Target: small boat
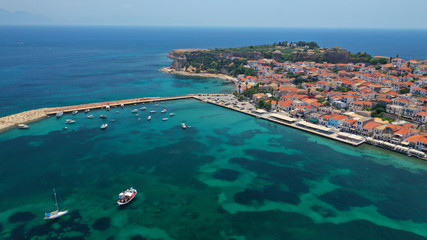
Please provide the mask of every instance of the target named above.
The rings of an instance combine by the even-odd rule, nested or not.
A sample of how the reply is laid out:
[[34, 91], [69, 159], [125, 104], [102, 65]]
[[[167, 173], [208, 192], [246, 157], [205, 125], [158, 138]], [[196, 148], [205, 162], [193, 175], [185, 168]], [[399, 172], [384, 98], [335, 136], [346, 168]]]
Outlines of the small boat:
[[168, 118], [164, 118], [161, 120], [166, 121], [168, 120]]
[[87, 118], [92, 119], [93, 119], [93, 115], [88, 115]]
[[150, 111], [150, 113], [157, 113], [155, 112], [157, 111], [154, 110]]
[[124, 104], [119, 105], [123, 108], [124, 106]]
[[186, 129], [187, 128], [185, 124], [186, 123], [182, 123], [181, 125], [183, 129]]
[[87, 113], [90, 112], [90, 109], [87, 109], [83, 112]]
[[136, 119], [139, 120], [141, 120], [141, 118]]
[[115, 122], [115, 119], [111, 119], [110, 122]]
[[151, 116], [150, 114], [147, 118], [147, 120], [151, 120]]
[[68, 130], [68, 127], [64, 127], [64, 130]]
[[102, 124], [100, 128], [103, 130], [107, 128], [108, 126], [108, 124], [104, 123], [106, 124]]
[[116, 111], [116, 113], [119, 113], [119, 111]]
[[140, 110], [143, 111], [147, 109], [146, 107], [141, 107]]
[[134, 109], [133, 111], [132, 109], [132, 113], [137, 113], [138, 111], [138, 109]]
[[56, 114], [56, 118], [58, 118], [62, 117], [64, 113], [63, 112], [59, 112]]
[[74, 124], [76, 121], [72, 119], [66, 119], [66, 123], [69, 124]]
[[157, 103], [156, 102], [155, 107], [158, 107], [160, 105]]
[[58, 218], [67, 214], [68, 214], [68, 210], [60, 211], [59, 210], [55, 189], [53, 189], [55, 200], [56, 210], [52, 212], [48, 213], [45, 213], [44, 221], [45, 220], [50, 220]]
[[74, 115], [78, 113], [77, 109], [76, 111], [73, 111], [72, 114]]
[[175, 116], [175, 113], [170, 113], [170, 116]]
[[25, 124], [19, 124], [18, 127], [20, 129], [29, 129], [29, 126]]
[[139, 114], [135, 114], [135, 116], [139, 116]]
[[110, 106], [108, 104], [106, 107], [107, 112], [108, 111], [110, 110]]
[[102, 114], [101, 116], [100, 114], [100, 118], [104, 118], [103, 119], [107, 118], [107, 116]]
[[164, 109], [160, 112], [162, 113], [166, 113], [167, 111], [168, 110]]
[[119, 206], [125, 205], [132, 201], [135, 197], [137, 193], [137, 190], [132, 187], [131, 188], [124, 191], [119, 194], [119, 201], [118, 199], [117, 203]]

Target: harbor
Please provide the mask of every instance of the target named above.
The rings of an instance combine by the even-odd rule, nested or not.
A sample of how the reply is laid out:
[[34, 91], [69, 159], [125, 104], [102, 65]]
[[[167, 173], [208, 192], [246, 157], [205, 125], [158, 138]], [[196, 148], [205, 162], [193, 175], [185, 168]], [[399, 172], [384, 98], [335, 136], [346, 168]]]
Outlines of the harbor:
[[339, 130], [307, 122], [301, 119], [293, 118], [281, 112], [273, 113], [257, 109], [249, 102], [238, 102], [233, 95], [227, 94], [189, 94], [189, 95], [165, 97], [152, 97], [128, 99], [104, 102], [75, 105], [51, 108], [45, 108], [27, 111], [20, 113], [0, 118], [0, 132], [11, 129], [23, 124], [32, 122], [61, 113], [68, 114], [99, 109], [107, 109], [130, 105], [186, 99], [194, 99], [245, 114], [256, 118], [265, 120], [313, 134], [336, 141], [356, 147], [366, 143], [410, 156], [413, 156], [427, 161], [426, 155], [423, 152], [408, 148], [404, 148], [400, 146], [380, 141], [376, 141], [372, 139], [353, 134], [341, 132]]

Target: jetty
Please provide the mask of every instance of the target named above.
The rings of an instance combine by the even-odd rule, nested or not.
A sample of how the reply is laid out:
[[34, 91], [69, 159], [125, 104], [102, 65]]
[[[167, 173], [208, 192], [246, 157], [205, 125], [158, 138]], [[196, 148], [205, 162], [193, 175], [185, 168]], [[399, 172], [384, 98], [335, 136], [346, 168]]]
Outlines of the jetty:
[[26, 111], [19, 113], [7, 116], [0, 118], [0, 132], [8, 130], [18, 126], [20, 124], [24, 124], [34, 122], [45, 118], [51, 115], [55, 115], [59, 112], [62, 112], [66, 114], [75, 111], [83, 111], [87, 109], [91, 110], [100, 109], [104, 109], [108, 107], [118, 107], [124, 105], [131, 105], [143, 103], [176, 100], [193, 98], [196, 95], [182, 95], [184, 96], [162, 97], [153, 97], [139, 98], [101, 102], [68, 106], [57, 107], [51, 108], [44, 108]]

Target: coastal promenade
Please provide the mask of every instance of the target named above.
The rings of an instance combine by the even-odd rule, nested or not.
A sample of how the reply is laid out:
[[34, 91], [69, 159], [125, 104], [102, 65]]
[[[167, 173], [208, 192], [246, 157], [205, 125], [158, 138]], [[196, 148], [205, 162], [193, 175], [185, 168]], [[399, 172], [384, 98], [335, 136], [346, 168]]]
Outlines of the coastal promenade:
[[327, 138], [347, 144], [354, 146], [358, 146], [364, 143], [365, 142], [364, 140], [360, 141], [353, 141], [338, 137], [338, 133], [334, 132], [329, 134], [327, 133], [320, 132], [316, 130], [311, 129], [297, 125], [299, 123], [295, 122], [289, 122], [273, 118], [274, 117], [269, 117], [254, 113], [248, 110], [243, 110], [236, 107], [228, 106], [220, 102], [213, 101], [199, 96], [194, 96], [194, 98], [204, 102], [216, 105], [225, 108], [240, 112], [257, 118], [262, 119], [279, 124], [298, 129], [307, 132], [321, 136]]

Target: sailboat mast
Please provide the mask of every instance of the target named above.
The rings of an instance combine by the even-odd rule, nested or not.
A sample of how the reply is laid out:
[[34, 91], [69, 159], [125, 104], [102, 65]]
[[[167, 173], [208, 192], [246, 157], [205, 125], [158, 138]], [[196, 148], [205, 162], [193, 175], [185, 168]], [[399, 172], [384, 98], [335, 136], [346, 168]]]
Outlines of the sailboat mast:
[[55, 188], [53, 189], [55, 200], [55, 204], [57, 208], [57, 211], [59, 211], [57, 200]]

